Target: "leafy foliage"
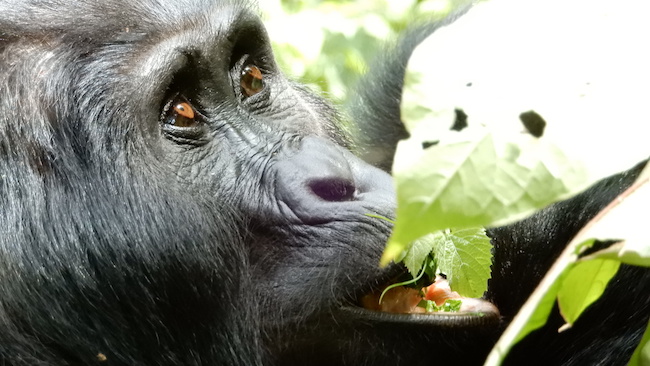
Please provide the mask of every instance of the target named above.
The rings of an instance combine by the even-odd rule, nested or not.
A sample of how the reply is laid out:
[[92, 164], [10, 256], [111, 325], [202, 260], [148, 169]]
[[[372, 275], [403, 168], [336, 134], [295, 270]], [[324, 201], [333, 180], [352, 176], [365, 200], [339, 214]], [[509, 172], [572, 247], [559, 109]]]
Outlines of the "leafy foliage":
[[560, 311], [569, 326], [573, 324], [585, 309], [602, 295], [608, 283], [618, 270], [621, 263], [615, 260], [601, 259], [592, 259], [594, 260], [580, 261], [568, 271], [557, 294]]
[[428, 312], [457, 312], [461, 309], [462, 301], [460, 300], [447, 299], [441, 306], [436, 305], [435, 301], [429, 300], [422, 300], [417, 306], [422, 307]]
[[469, 228], [454, 230], [442, 230], [425, 236], [413, 242], [404, 255], [403, 261], [413, 277], [421, 275], [423, 271], [431, 278], [435, 278], [436, 273], [444, 273], [452, 288], [466, 297], [481, 297], [487, 289], [487, 282], [490, 276], [491, 252], [491, 244], [483, 228]]
[[[409, 246], [410, 242], [431, 232], [451, 227], [462, 228], [490, 225], [520, 217], [544, 206], [563, 196], [583, 188], [586, 177], [583, 170], [573, 164], [556, 148], [529, 135], [513, 134], [498, 135], [484, 128], [468, 129], [461, 132], [432, 133], [437, 129], [413, 128], [410, 139], [400, 142], [395, 159], [394, 170], [398, 200], [397, 221], [382, 263], [386, 264]], [[440, 139], [437, 145], [422, 149], [423, 141], [436, 136]]]
[[[586, 226], [569, 244], [515, 318], [494, 348], [485, 365], [499, 365], [511, 347], [532, 331], [544, 325], [557, 297], [562, 315], [568, 323], [559, 330], [561, 331], [571, 326], [588, 306], [599, 298], [608, 282], [616, 273], [621, 263], [629, 262], [631, 257], [633, 264], [646, 264], [650, 258], [647, 254], [650, 247], [650, 234], [633, 219], [640, 213], [637, 209], [650, 207], [650, 168], [646, 168], [634, 186], [629, 189]], [[594, 238], [603, 239], [619, 239], [626, 236], [627, 232], [635, 244], [625, 245], [628, 240], [588, 256], [580, 258], [578, 254], [594, 244]], [[642, 365], [650, 360], [647, 356], [647, 333], [632, 359], [632, 363]]]
[[[602, 177], [627, 169], [648, 156], [646, 135], [629, 133], [638, 129], [638, 116], [626, 106], [650, 97], [647, 91], [638, 89], [639, 78], [650, 81], [644, 65], [650, 62], [650, 57], [632, 44], [624, 44], [615, 40], [634, 39], [639, 30], [648, 28], [642, 16], [629, 17], [629, 12], [603, 1], [574, 1], [564, 7], [561, 15], [544, 1], [501, 0], [480, 4], [451, 26], [439, 30], [419, 47], [410, 60], [402, 106], [402, 117], [412, 137], [399, 144], [393, 168], [398, 192], [398, 209], [394, 232], [384, 255], [383, 263], [396, 259], [419, 237], [449, 227], [462, 228], [479, 225], [494, 225], [517, 219], [556, 200], [575, 194]], [[608, 209], [568, 246], [500, 340], [487, 363], [498, 365], [513, 344], [544, 324], [557, 298], [568, 328], [592, 302], [597, 300], [622, 263], [649, 265], [650, 243], [647, 230], [634, 219], [645, 216], [650, 204], [649, 184], [639, 183], [632, 200], [625, 198], [622, 205], [628, 210]], [[581, 251], [590, 246], [594, 238], [619, 240], [618, 244], [585, 258], [580, 258]], [[626, 75], [606, 72], [619, 63], [619, 54], [632, 61], [616, 68]], [[639, 346], [638, 356], [647, 351], [647, 340]], [[643, 6], [640, 2], [628, 1], [634, 9]], [[604, 22], [616, 25], [615, 29], [601, 27]], [[553, 28], [543, 27], [552, 18]], [[608, 146], [608, 149], [595, 149], [590, 146]], [[576, 28], [575, 19], [580, 19], [580, 28]], [[434, 58], [435, 53], [450, 56]], [[459, 115], [463, 121], [459, 129]], [[515, 13], [519, 16], [502, 16]]]

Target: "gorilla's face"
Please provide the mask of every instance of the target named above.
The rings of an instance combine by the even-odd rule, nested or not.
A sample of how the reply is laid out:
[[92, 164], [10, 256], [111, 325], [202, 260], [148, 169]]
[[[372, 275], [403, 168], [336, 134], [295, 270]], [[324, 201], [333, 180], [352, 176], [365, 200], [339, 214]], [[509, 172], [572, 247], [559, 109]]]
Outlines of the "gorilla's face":
[[[200, 17], [179, 29], [163, 30], [163, 40], [129, 54], [127, 64], [138, 63], [130, 71], [130, 83], [139, 80], [134, 89], [141, 91], [137, 105], [146, 107], [140, 112], [151, 125], [145, 133], [162, 167], [174, 174], [175, 182], [196, 197], [233, 210], [238, 234], [243, 237], [253, 271], [254, 285], [250, 301], [259, 302], [263, 309], [273, 309], [271, 323], [284, 322], [349, 301], [360, 290], [383, 275], [376, 265], [390, 228], [387, 222], [368, 217], [368, 213], [391, 216], [394, 208], [392, 184], [387, 174], [360, 161], [347, 150], [347, 138], [339, 126], [336, 114], [328, 105], [285, 77], [277, 68], [263, 25], [252, 12], [227, 7]], [[143, 36], [147, 39], [162, 35], [148, 32]]]
[[[165, 31], [164, 40], [128, 56], [141, 59], [129, 81], [141, 80], [139, 90], [148, 89], [137, 104], [149, 108], [142, 111], [152, 125], [147, 135], [162, 167], [173, 174], [175, 182], [200, 200], [213, 201], [214, 206], [227, 208], [233, 211], [233, 224], [241, 237], [249, 257], [253, 282], [249, 300], [260, 305], [263, 322], [271, 330], [286, 331], [286, 327], [355, 300], [363, 292], [395, 270], [380, 270], [377, 264], [390, 229], [389, 223], [365, 215], [375, 214], [391, 217], [394, 209], [394, 195], [390, 177], [385, 173], [362, 162], [347, 150], [348, 139], [340, 127], [335, 112], [323, 101], [289, 80], [278, 70], [263, 25], [253, 13], [233, 8], [222, 9], [177, 31]], [[162, 81], [154, 85], [147, 84], [153, 80]]]
[[[393, 216], [394, 196], [389, 175], [360, 161], [348, 149], [351, 145], [331, 107], [282, 75], [275, 63], [263, 25], [255, 14], [239, 3], [169, 2], [27, 2], [0, 6], [2, 13], [1, 74], [2, 142], [3, 202], [2, 267], [12, 270], [0, 273], [2, 342], [11, 345], [0, 357], [11, 364], [29, 355], [34, 359], [86, 364], [96, 357], [120, 364], [258, 364], [263, 348], [278, 356], [304, 350], [302, 340], [318, 348], [321, 341], [332, 342], [340, 309], [386, 281], [402, 268], [379, 269], [377, 265], [391, 226], [366, 214]], [[265, 347], [256, 340], [262, 333]]]

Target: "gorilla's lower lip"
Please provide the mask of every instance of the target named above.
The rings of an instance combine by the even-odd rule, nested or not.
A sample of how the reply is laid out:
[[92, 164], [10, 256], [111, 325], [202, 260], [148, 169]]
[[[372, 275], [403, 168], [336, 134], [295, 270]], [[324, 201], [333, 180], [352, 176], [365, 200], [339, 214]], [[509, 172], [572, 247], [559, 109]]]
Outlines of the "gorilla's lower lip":
[[[380, 304], [379, 300], [382, 295], [383, 288], [377, 289], [363, 296], [358, 302], [359, 306], [347, 306], [342, 310], [347, 315], [362, 320], [389, 324], [402, 323], [411, 323], [429, 326], [461, 328], [466, 327], [484, 327], [499, 324], [501, 318], [499, 311], [495, 305], [485, 299], [463, 297], [452, 291], [446, 279], [438, 277], [433, 284], [420, 290], [403, 287], [394, 288], [388, 291]], [[427, 312], [417, 305], [423, 298], [428, 287], [435, 291], [437, 298], [426, 297], [440, 305], [447, 299], [456, 299], [461, 300], [460, 310], [455, 312]]]
[[365, 309], [359, 306], [345, 306], [341, 308], [341, 313], [347, 318], [351, 320], [380, 325], [394, 326], [399, 325], [407, 325], [417, 327], [432, 328], [452, 328], [457, 330], [475, 328], [495, 327], [499, 325], [501, 318], [498, 312], [475, 312], [471, 313], [457, 312], [415, 313], [391, 313]]

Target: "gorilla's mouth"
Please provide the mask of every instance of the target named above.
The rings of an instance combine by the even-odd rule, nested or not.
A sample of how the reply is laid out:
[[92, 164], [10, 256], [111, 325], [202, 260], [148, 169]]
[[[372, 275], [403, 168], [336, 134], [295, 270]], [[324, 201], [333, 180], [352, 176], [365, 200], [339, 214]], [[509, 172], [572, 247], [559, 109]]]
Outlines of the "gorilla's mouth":
[[[394, 287], [384, 291], [391, 285], [384, 285], [360, 297], [355, 307], [348, 307], [343, 310], [356, 317], [376, 322], [393, 323], [416, 323], [429, 326], [460, 327], [485, 327], [498, 325], [501, 319], [499, 311], [495, 305], [488, 301], [480, 298], [463, 297], [450, 289], [448, 281], [440, 276], [433, 283], [420, 289], [403, 286]], [[443, 308], [447, 300], [461, 301], [452, 311], [441, 310], [437, 311], [431, 311], [424, 306], [427, 302], [434, 303], [438, 308]]]

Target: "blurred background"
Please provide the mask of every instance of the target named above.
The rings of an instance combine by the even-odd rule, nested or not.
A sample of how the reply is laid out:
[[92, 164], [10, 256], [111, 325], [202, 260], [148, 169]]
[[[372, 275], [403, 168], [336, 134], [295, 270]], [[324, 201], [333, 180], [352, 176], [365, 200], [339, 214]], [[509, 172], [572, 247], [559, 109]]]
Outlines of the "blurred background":
[[347, 101], [347, 91], [367, 70], [367, 66], [376, 55], [386, 49], [386, 42], [395, 39], [397, 34], [411, 24], [444, 16], [454, 7], [455, 0], [259, 0], [259, 6], [272, 41], [276, 57], [281, 67], [288, 76], [310, 86], [314, 91], [322, 93], [335, 104], [340, 105]]

